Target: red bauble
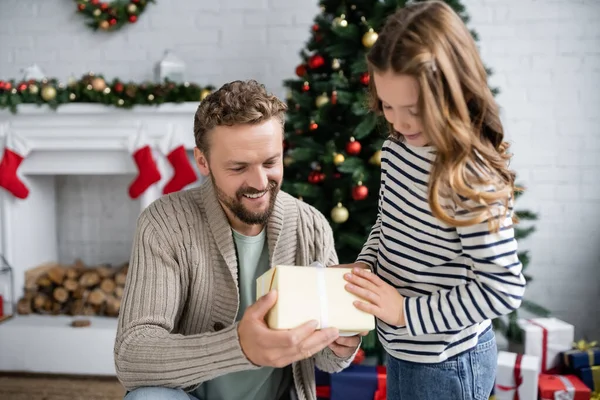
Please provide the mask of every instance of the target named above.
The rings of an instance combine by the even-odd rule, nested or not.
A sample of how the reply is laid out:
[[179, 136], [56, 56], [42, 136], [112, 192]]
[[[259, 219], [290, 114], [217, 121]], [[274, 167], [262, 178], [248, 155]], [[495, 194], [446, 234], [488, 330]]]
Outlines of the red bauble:
[[358, 185], [353, 187], [352, 192], [352, 198], [357, 201], [363, 200], [367, 198], [368, 194], [368, 188], [364, 185], [360, 184]]
[[297, 76], [301, 77], [305, 77], [304, 76], [306, 73], [307, 72], [306, 67], [304, 64], [301, 64], [296, 67], [296, 72]]
[[119, 82], [120, 83], [116, 83], [114, 87], [115, 92], [121, 93], [124, 89], [124, 85], [123, 84]]
[[84, 11], [86, 7], [85, 4], [79, 4], [78, 6], [78, 10], [80, 11]]
[[105, 10], [109, 8], [107, 7], [109, 7], [107, 3], [102, 3], [100, 7], [102, 9], [100, 10]]
[[346, 152], [350, 155], [355, 156], [359, 154], [361, 150], [361, 143], [355, 140], [352, 140], [346, 144]]
[[319, 26], [318, 24], [314, 24], [312, 27], [312, 29], [315, 33], [316, 32], [319, 30]]
[[99, 3], [99, 0], [91, 0], [91, 4], [96, 5], [100, 4]]
[[12, 89], [12, 84], [9, 82], [4, 82], [2, 87], [0, 87], [0, 89], [4, 89], [4, 90], [8, 91]]
[[369, 84], [370, 80], [370, 76], [368, 72], [364, 72], [366, 73], [361, 74], [360, 78], [360, 82], [364, 85], [366, 86]]
[[314, 122], [311, 122], [310, 126], [309, 124], [309, 129], [312, 131], [316, 130], [318, 128], [318, 124]]
[[318, 171], [313, 171], [309, 174], [308, 179], [309, 183], [313, 184], [317, 184], [322, 183], [325, 179], [326, 175], [322, 172]]
[[316, 55], [311, 56], [308, 62], [308, 66], [312, 69], [316, 69], [324, 65], [326, 63], [325, 62], [324, 58], [320, 55], [316, 54]]
[[20, 83], [18, 86], [18, 91], [22, 92], [23, 91], [27, 89], [27, 84], [25, 83]]
[[129, 22], [134, 23], [137, 21], [137, 16], [135, 15], [130, 15], [128, 19], [129, 19]]
[[117, 22], [118, 21], [114, 18], [112, 18], [109, 20], [109, 24], [111, 25], [115, 25]]
[[310, 86], [308, 82], [305, 82], [302, 87], [302, 91], [307, 92], [310, 90]]
[[139, 3], [140, 0], [131, 0], [132, 3]]

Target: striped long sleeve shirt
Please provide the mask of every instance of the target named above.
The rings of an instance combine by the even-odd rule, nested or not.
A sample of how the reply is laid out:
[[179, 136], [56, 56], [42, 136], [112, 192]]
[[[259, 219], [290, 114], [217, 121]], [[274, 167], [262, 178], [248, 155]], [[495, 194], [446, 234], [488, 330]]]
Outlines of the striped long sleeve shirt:
[[[451, 227], [434, 217], [427, 200], [428, 181], [435, 152], [432, 147], [415, 147], [387, 139], [382, 149], [381, 178], [378, 218], [357, 261], [366, 263], [386, 282], [397, 289], [404, 298], [406, 326], [391, 326], [377, 319], [377, 331], [379, 338], [387, 352], [398, 359], [424, 363], [437, 363], [468, 350], [477, 344], [478, 336], [490, 327], [492, 319], [506, 314], [519, 307], [525, 288], [525, 281], [517, 254], [517, 247], [511, 217], [503, 219], [499, 232], [490, 232], [487, 222], [467, 227]], [[462, 212], [457, 209], [456, 216]]]

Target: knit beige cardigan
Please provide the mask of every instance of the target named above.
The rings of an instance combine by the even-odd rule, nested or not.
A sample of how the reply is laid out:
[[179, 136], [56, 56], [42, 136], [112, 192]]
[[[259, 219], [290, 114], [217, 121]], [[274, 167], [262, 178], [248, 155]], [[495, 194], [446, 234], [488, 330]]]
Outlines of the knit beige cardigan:
[[[231, 228], [218, 200], [212, 182], [208, 179], [200, 187], [167, 195], [154, 202], [141, 213], [138, 221], [121, 309], [114, 351], [117, 376], [127, 390], [148, 386], [159, 386], [192, 390], [202, 383], [223, 374], [256, 368], [245, 356], [239, 342], [236, 319], [239, 303], [237, 261]], [[338, 263], [331, 229], [325, 217], [312, 207], [281, 191], [277, 197], [273, 212], [267, 225], [267, 240], [272, 265], [308, 265], [315, 260], [330, 266]], [[327, 372], [338, 372], [349, 365], [355, 355], [347, 359], [338, 358], [328, 347], [312, 357], [295, 363], [292, 368], [295, 387], [299, 400], [316, 400], [314, 367]]]

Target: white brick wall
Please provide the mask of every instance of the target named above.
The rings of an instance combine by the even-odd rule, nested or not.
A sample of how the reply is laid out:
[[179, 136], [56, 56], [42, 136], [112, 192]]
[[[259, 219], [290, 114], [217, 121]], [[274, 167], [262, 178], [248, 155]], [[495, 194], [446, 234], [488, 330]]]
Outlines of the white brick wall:
[[[600, 231], [597, 226], [600, 219], [600, 117], [596, 116], [600, 105], [600, 0], [463, 0], [473, 18], [471, 26], [479, 33], [482, 54], [487, 65], [495, 70], [491, 83], [503, 91], [498, 97], [508, 138], [513, 144], [513, 165], [528, 190], [517, 206], [541, 213], [536, 234], [521, 246], [531, 249], [532, 263], [530, 270], [536, 279], [526, 296], [551, 308], [557, 316], [577, 325], [577, 336], [600, 337]], [[151, 79], [154, 62], [160, 58], [165, 48], [171, 48], [187, 62], [189, 80], [218, 85], [233, 79], [257, 78], [282, 96], [282, 79], [293, 76], [298, 60], [297, 54], [307, 40], [309, 28], [318, 9], [316, 0], [231, 0], [219, 2], [204, 0], [159, 1], [149, 7], [136, 25], [114, 34], [92, 33], [74, 11], [73, 2], [66, 0], [0, 0], [0, 77], [19, 77], [21, 68], [36, 62], [50, 75], [64, 79], [90, 71], [124, 79]], [[123, 177], [111, 184], [107, 180], [68, 178], [59, 181], [60, 216], [66, 216], [59, 229], [61, 257], [69, 258], [79, 254], [101, 258], [90, 262], [100, 262], [113, 256], [118, 263], [126, 251], [131, 220], [137, 207], [117, 206], [116, 196], [126, 197], [104, 189], [114, 185], [126, 188], [129, 180]], [[113, 212], [114, 228], [123, 247], [109, 250], [110, 241], [101, 240], [96, 249], [83, 239], [77, 246], [77, 238], [92, 238], [92, 234], [107, 232], [110, 222], [100, 221], [97, 212], [102, 209]], [[93, 217], [87, 223], [72, 221], [84, 211]], [[82, 232], [95, 222], [101, 224], [95, 232]]]

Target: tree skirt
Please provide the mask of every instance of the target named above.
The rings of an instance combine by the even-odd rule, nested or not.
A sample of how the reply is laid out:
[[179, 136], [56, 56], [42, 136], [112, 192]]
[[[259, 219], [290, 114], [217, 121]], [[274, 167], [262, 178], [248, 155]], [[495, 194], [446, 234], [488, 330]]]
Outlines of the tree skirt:
[[9, 400], [122, 400], [125, 393], [123, 386], [115, 378], [93, 377], [52, 376], [44, 375], [26, 375], [0, 374], [0, 399]]

